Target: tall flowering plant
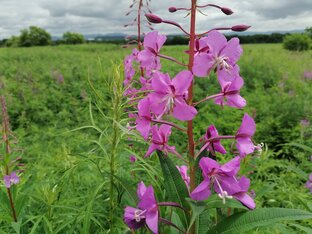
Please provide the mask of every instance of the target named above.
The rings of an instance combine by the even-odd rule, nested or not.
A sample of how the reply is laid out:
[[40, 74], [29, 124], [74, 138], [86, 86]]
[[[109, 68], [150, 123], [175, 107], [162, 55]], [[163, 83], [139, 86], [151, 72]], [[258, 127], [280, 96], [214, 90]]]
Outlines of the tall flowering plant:
[[[145, 151], [145, 157], [154, 157], [158, 155], [164, 178], [164, 185], [166, 193], [166, 202], [160, 202], [155, 195], [152, 185], [146, 187], [143, 181], [139, 183], [137, 192], [138, 202], [136, 207], [126, 206], [124, 213], [124, 220], [128, 227], [134, 230], [145, 227], [154, 233], [159, 233], [162, 227], [168, 225], [184, 233], [197, 233], [201, 231], [215, 230], [217, 233], [220, 228], [215, 222], [211, 220], [205, 211], [216, 207], [218, 216], [225, 217], [222, 209], [228, 208], [226, 216], [233, 216], [233, 208], [252, 210], [257, 207], [250, 192], [250, 181], [246, 176], [239, 173], [241, 165], [246, 157], [261, 149], [252, 139], [256, 129], [255, 120], [246, 112], [242, 118], [241, 126], [231, 135], [220, 135], [214, 123], [207, 123], [206, 134], [199, 139], [195, 139], [193, 121], [200, 113], [197, 109], [197, 104], [212, 101], [217, 105], [241, 109], [248, 103], [240, 94], [244, 81], [240, 74], [237, 63], [243, 51], [238, 38], [232, 38], [229, 42], [219, 30], [246, 31], [250, 26], [244, 25], [237, 25], [230, 27], [215, 28], [202, 33], [195, 33], [196, 25], [196, 13], [206, 7], [211, 7], [221, 10], [222, 14], [230, 15], [234, 12], [231, 9], [212, 4], [198, 5], [196, 0], [191, 0], [191, 8], [186, 8], [169, 7], [169, 11], [173, 13], [177, 11], [187, 11], [190, 18], [190, 27], [189, 31], [183, 28], [177, 23], [152, 14], [145, 14], [148, 21], [155, 24], [165, 23], [179, 28], [189, 38], [188, 63], [185, 64], [172, 57], [162, 54], [162, 48], [167, 38], [156, 30], [145, 35], [142, 48], [133, 50], [124, 60], [125, 82], [126, 91], [124, 95], [128, 98], [132, 105], [133, 109], [129, 109], [129, 117], [133, 119], [131, 129], [136, 129], [149, 144]], [[219, 93], [209, 95], [201, 100], [197, 100], [194, 91], [194, 84], [196, 80], [210, 75], [215, 72], [220, 88]], [[186, 137], [187, 153], [180, 152], [170, 141], [170, 135], [173, 130], [178, 131]], [[169, 60], [181, 66], [181, 71], [172, 77], [161, 70], [161, 58]], [[162, 217], [161, 206], [176, 207], [179, 221], [175, 223], [170, 217]], [[221, 145], [223, 141], [231, 141], [233, 146], [230, 150]], [[222, 163], [219, 154], [226, 154], [227, 162]], [[184, 165], [175, 165], [173, 161], [181, 160]], [[206, 225], [198, 225], [206, 219]], [[224, 225], [221, 220], [220, 225], [224, 230]], [[178, 157], [172, 161], [171, 157]]]

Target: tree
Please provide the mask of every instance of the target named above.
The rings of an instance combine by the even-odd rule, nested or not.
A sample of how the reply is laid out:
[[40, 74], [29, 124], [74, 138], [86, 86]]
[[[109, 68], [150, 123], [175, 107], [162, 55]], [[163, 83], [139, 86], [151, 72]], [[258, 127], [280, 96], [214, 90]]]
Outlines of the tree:
[[310, 37], [311, 39], [312, 37], [312, 27], [307, 27], [305, 30], [305, 31]]
[[21, 30], [21, 34], [19, 38], [19, 45], [23, 47], [38, 46], [50, 45], [51, 43], [51, 36], [48, 32], [41, 28], [34, 26], [30, 26], [29, 29], [25, 29]]
[[84, 43], [85, 39], [84, 41], [84, 36], [81, 34], [73, 32], [67, 32], [63, 34], [63, 39], [64, 43], [69, 44], [80, 44]]
[[310, 46], [310, 40], [311, 40], [307, 34], [299, 34], [295, 33], [297, 34], [292, 34], [288, 35], [284, 38], [283, 45], [285, 49], [295, 51], [299, 51], [308, 50]]

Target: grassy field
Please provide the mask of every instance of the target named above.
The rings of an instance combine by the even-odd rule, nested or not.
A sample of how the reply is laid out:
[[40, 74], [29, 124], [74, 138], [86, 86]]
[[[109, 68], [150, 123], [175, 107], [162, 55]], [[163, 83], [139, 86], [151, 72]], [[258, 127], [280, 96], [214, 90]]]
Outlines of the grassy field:
[[[85, 45], [25, 48], [0, 48], [0, 95], [5, 95], [12, 129], [19, 142], [18, 146], [23, 150], [16, 153], [21, 155], [26, 166], [16, 196], [19, 224], [12, 224], [6, 204], [0, 201], [0, 233], [13, 233], [18, 230], [22, 233], [105, 233], [108, 228], [108, 178], [106, 172], [109, 161], [108, 152], [112, 150], [112, 134], [118, 138], [119, 144], [117, 151], [118, 174], [131, 180], [135, 184], [144, 177], [155, 185], [154, 173], [158, 174], [158, 166], [148, 175], [142, 173], [144, 167], [148, 167], [145, 162], [129, 163], [128, 139], [121, 130], [114, 130], [114, 107], [111, 101], [117, 101], [112, 82], [123, 82], [117, 78], [114, 65], [121, 65], [124, 56], [130, 51], [117, 45]], [[252, 188], [256, 193], [256, 202], [258, 207], [274, 206], [307, 209], [311, 209], [311, 195], [304, 185], [312, 171], [312, 163], [309, 158], [312, 153], [312, 80], [303, 76], [305, 71], [312, 71], [312, 51], [304, 52], [291, 52], [284, 50], [280, 44], [244, 45], [244, 53], [239, 63], [245, 83], [242, 93], [249, 105], [243, 110], [224, 108], [211, 104], [202, 104], [198, 106], [205, 114], [195, 119], [196, 135], [201, 136], [210, 124], [214, 123], [221, 134], [231, 134], [239, 125], [245, 111], [255, 117], [257, 125], [256, 142], [266, 144], [263, 154], [253, 163]], [[196, 79], [195, 91], [197, 100], [220, 90], [214, 77]], [[116, 205], [116, 233], [126, 230], [122, 220], [122, 210], [125, 201], [119, 192]], [[186, 59], [183, 46], [167, 46], [161, 51], [182, 61]], [[180, 68], [164, 60], [163, 69], [172, 75], [176, 74]], [[126, 126], [126, 115], [121, 111], [118, 126]], [[184, 139], [174, 132], [171, 141], [177, 144]], [[276, 227], [277, 231], [286, 228], [290, 232], [299, 233], [285, 225]], [[148, 160], [149, 165], [157, 165], [155, 157]], [[6, 197], [5, 191], [2, 185], [0, 200]], [[148, 144], [142, 144], [142, 150], [137, 153], [142, 155]], [[104, 101], [99, 102], [95, 90]], [[118, 192], [123, 189], [117, 186]]]

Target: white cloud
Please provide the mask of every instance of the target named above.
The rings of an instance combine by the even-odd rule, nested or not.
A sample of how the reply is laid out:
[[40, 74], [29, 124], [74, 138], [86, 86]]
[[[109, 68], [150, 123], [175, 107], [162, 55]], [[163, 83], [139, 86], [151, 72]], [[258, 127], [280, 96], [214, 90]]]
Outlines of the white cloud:
[[[129, 9], [132, 0], [31, 0], [0, 0], [1, 7], [0, 12], [0, 38], [3, 38], [18, 34], [20, 30], [29, 26], [34, 25], [42, 27], [46, 29], [53, 35], [60, 35], [66, 31], [74, 31], [86, 34], [100, 33], [102, 34], [118, 32], [127, 33], [132, 33], [136, 31], [134, 27], [125, 28], [122, 26], [133, 19], [135, 15], [125, 16], [125, 14]], [[302, 29], [312, 25], [312, 0], [260, 0], [244, 0], [240, 1], [224, 0], [222, 5], [230, 8], [236, 13], [231, 16], [225, 16], [219, 10], [211, 8], [203, 11], [209, 15], [207, 16], [198, 15], [197, 27], [199, 31], [205, 31], [213, 27], [230, 26], [237, 24], [247, 24], [252, 25], [252, 31], [272, 31]], [[182, 7], [189, 7], [189, 0], [152, 0], [150, 6], [154, 13], [164, 18], [179, 22], [182, 26], [188, 29], [188, 19], [184, 18], [186, 12], [169, 13], [167, 9], [171, 6]], [[170, 26], [161, 24], [154, 27], [166, 33], [180, 33], [179, 30]], [[198, 5], [203, 4], [207, 1], [199, 0]], [[218, 4], [221, 1], [212, 0], [212, 3]]]

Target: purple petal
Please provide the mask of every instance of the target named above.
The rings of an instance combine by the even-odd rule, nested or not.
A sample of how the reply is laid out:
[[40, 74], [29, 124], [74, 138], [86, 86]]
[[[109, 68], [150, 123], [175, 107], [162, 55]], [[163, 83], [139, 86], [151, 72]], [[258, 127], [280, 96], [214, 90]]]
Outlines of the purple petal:
[[214, 31], [209, 32], [207, 36], [208, 39], [207, 42], [208, 43], [210, 48], [211, 48], [213, 54], [215, 55], [219, 54], [219, 53], [227, 44], [227, 40], [224, 35], [216, 30], [212, 30]]
[[173, 111], [173, 116], [177, 119], [183, 121], [188, 121], [193, 119], [197, 113], [197, 110], [192, 106], [187, 105], [185, 101], [181, 98], [176, 98], [175, 101]]
[[[239, 184], [236, 179], [232, 176], [223, 175], [219, 174], [218, 179], [218, 181], [221, 186], [222, 190], [227, 192], [230, 195], [237, 194], [235, 193], [241, 192], [241, 188], [239, 185]], [[221, 193], [221, 190], [217, 182], [214, 183], [214, 188], [217, 193]]]
[[144, 139], [147, 140], [151, 129], [151, 121], [146, 119], [147, 118], [143, 118], [139, 117], [136, 120], [136, 127], [137, 131], [139, 131]]
[[149, 50], [147, 49], [143, 49], [145, 50], [140, 51], [138, 55], [138, 59], [141, 63], [142, 66], [149, 66], [153, 63], [155, 59], [155, 55]]
[[233, 64], [237, 62], [241, 55], [243, 50], [239, 44], [239, 39], [237, 38], [232, 38], [227, 44], [225, 48], [223, 49], [222, 54], [227, 56], [229, 59]]
[[157, 145], [153, 143], [151, 143], [149, 147], [147, 153], [146, 151], [145, 157], [149, 157], [153, 152], [159, 148], [158, 145]]
[[211, 194], [210, 187], [209, 189], [210, 183], [210, 182], [209, 178], [205, 178], [193, 191], [190, 196], [193, 200], [204, 200], [208, 198]]
[[150, 93], [148, 96], [150, 100], [151, 106], [151, 110], [154, 114], [158, 115], [163, 114], [164, 111], [166, 107], [166, 105], [165, 101], [161, 100], [164, 98], [164, 94], [154, 93]]
[[228, 176], [233, 176], [237, 174], [240, 168], [240, 156], [239, 158], [238, 156], [234, 158], [220, 167], [220, 170], [226, 174]]
[[146, 187], [143, 181], [141, 181], [138, 185], [137, 191], [137, 195], [139, 199], [142, 199], [142, 197], [145, 193], [146, 191]]
[[235, 94], [231, 95], [226, 95], [227, 100], [225, 104], [232, 107], [241, 109], [242, 108], [246, 106], [246, 104], [247, 104], [245, 99], [238, 94]]
[[149, 210], [148, 211], [146, 214], [146, 223], [149, 228], [152, 232], [156, 234], [157, 232], [158, 234], [158, 220], [159, 218], [158, 213], [158, 209], [156, 205], [155, 207]]
[[217, 141], [215, 141], [212, 143], [215, 151], [220, 153], [222, 154], [226, 154], [226, 150], [225, 149], [219, 140]]
[[11, 178], [9, 175], [5, 175], [3, 178], [4, 182], [6, 188], [10, 188], [11, 186], [11, 180], [10, 182]]
[[202, 157], [204, 158], [201, 158], [199, 162], [199, 166], [201, 169], [203, 173], [204, 177], [208, 177], [208, 174], [214, 169], [219, 170], [220, 166], [216, 161], [212, 159], [207, 157]]
[[157, 203], [154, 195], [154, 191], [152, 186], [148, 186], [145, 192], [141, 198], [140, 202], [138, 203], [138, 207], [144, 210], [147, 209], [149, 209], [155, 206], [157, 206]]
[[172, 81], [173, 86], [174, 84], [175, 90], [176, 95], [181, 95], [181, 96], [185, 94], [188, 90], [188, 89], [192, 82], [193, 78], [193, 76], [191, 72], [187, 70], [186, 70], [179, 72]]
[[234, 195], [232, 196], [241, 202], [241, 203], [250, 209], [255, 209], [256, 205], [253, 199], [246, 193], [242, 193], [244, 192], [240, 193]]
[[165, 94], [169, 92], [168, 90], [171, 83], [171, 82], [170, 78], [168, 74], [164, 74], [160, 72], [155, 72], [152, 79], [152, 89], [159, 93]]
[[194, 74], [195, 75], [199, 77], [204, 77], [208, 75], [214, 64], [214, 60], [212, 55], [204, 53], [199, 55], [194, 58], [194, 64], [192, 70]]
[[159, 128], [159, 130], [160, 134], [166, 138], [168, 138], [168, 137], [171, 133], [171, 129], [172, 127], [166, 124], [162, 124]]
[[255, 147], [253, 143], [250, 138], [246, 137], [239, 137], [238, 139], [237, 137], [237, 142], [236, 146], [239, 152], [241, 157], [245, 157], [245, 156], [254, 152]]
[[256, 128], [256, 126], [254, 120], [246, 113], [245, 113], [243, 118], [242, 123], [239, 129], [238, 130], [236, 135], [239, 137], [239, 135], [248, 136], [253, 136], [255, 132]]
[[127, 224], [129, 228], [133, 229], [137, 229], [144, 226], [145, 224], [145, 219], [141, 219], [138, 223], [135, 219], [135, 213], [138, 209], [131, 207], [129, 207], [129, 206], [125, 208], [124, 216], [124, 220], [126, 224]]

